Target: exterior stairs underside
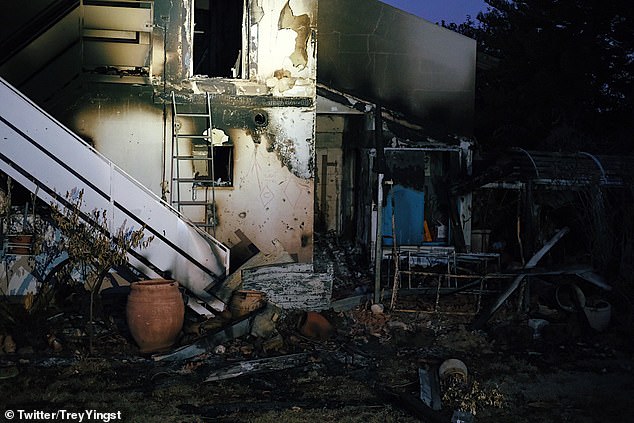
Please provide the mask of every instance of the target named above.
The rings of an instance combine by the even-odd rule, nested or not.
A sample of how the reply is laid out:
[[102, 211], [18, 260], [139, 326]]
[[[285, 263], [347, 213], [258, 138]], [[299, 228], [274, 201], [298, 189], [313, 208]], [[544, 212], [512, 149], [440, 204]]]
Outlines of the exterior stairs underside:
[[47, 204], [56, 203], [62, 207], [67, 206], [66, 193], [76, 189], [84, 189], [83, 199], [87, 220], [91, 210], [106, 210], [111, 220], [110, 227], [115, 230], [121, 227], [139, 229], [145, 225], [145, 234], [155, 236], [147, 249], [129, 252], [130, 264], [150, 278], [169, 276], [180, 283], [196, 297], [213, 308], [220, 309], [224, 306], [211, 292], [226, 276], [229, 265], [229, 249], [211, 236], [196, 227], [165, 202], [91, 147], [0, 77], [0, 169]]

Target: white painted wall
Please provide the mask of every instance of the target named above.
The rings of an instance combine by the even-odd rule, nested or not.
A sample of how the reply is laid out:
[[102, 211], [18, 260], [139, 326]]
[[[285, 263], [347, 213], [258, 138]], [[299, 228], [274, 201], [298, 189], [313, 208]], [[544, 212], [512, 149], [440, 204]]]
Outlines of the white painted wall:
[[161, 189], [163, 145], [163, 130], [162, 111], [161, 107], [141, 98], [134, 98], [134, 94], [126, 95], [122, 94], [120, 89], [113, 93], [101, 90], [94, 96], [84, 97], [78, 108], [71, 125], [73, 130], [81, 136], [93, 140], [95, 148], [157, 195], [161, 196]]
[[[292, 0], [288, 2], [293, 16], [299, 19], [306, 17], [310, 20], [307, 29], [310, 33], [305, 46], [308, 62], [304, 65], [297, 65], [293, 63], [292, 57], [296, 50], [296, 44], [299, 34], [296, 29], [288, 28], [279, 28], [281, 14], [287, 3], [287, 0], [260, 0], [259, 3], [264, 13], [257, 23], [252, 24], [251, 33], [251, 45], [257, 47], [251, 56], [257, 62], [257, 73], [250, 73], [251, 78], [266, 83], [275, 95], [284, 96], [299, 95], [315, 97], [316, 63], [316, 45], [314, 41], [312, 31], [316, 29], [317, 2], [313, 0]], [[277, 79], [279, 86], [275, 87], [273, 78]], [[281, 71], [287, 71], [286, 76], [281, 77]]]
[[216, 232], [216, 238], [231, 245], [240, 241], [235, 235], [236, 230], [241, 229], [261, 251], [270, 252], [274, 250], [273, 240], [277, 239], [289, 253], [296, 254], [301, 261], [312, 261], [313, 209], [313, 178], [301, 178], [295, 175], [286, 167], [282, 166], [276, 152], [268, 149], [264, 140], [259, 144], [254, 143], [252, 137], [246, 134], [244, 130], [233, 130], [228, 133], [234, 141], [235, 166], [234, 171], [234, 189], [216, 189], [216, 201], [218, 205], [218, 216], [220, 224]]

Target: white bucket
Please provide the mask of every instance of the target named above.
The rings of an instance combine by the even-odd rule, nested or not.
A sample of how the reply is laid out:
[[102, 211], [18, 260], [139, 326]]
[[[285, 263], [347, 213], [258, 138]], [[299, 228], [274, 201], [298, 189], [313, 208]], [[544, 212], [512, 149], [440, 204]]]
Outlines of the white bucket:
[[595, 330], [599, 332], [603, 332], [608, 326], [610, 322], [611, 316], [611, 304], [604, 300], [600, 300], [595, 303], [591, 306], [587, 304], [584, 308], [584, 312], [587, 318], [589, 325]]
[[442, 380], [449, 376], [454, 375], [459, 375], [465, 383], [467, 381], [468, 371], [465, 363], [458, 359], [451, 358], [444, 361], [439, 367], [439, 375]]

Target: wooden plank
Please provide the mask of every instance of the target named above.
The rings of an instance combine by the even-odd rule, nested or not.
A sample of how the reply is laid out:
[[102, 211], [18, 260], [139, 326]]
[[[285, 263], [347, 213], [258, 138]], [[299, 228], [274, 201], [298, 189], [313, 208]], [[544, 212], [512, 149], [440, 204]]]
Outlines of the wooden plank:
[[292, 263], [294, 261], [291, 255], [286, 251], [278, 240], [272, 240], [275, 250], [268, 252], [261, 252], [256, 254], [239, 267], [236, 271], [229, 275], [223, 282], [212, 287], [211, 293], [226, 304], [228, 304], [234, 291], [242, 286], [242, 272], [243, 270], [265, 265], [274, 264]]
[[278, 265], [266, 266], [242, 270], [242, 276], [243, 288], [262, 291], [266, 293], [269, 301], [285, 309], [296, 309], [317, 311], [329, 308], [332, 293], [333, 273], [331, 269], [325, 273], [315, 273], [312, 264], [304, 263], [290, 263]]
[[253, 360], [240, 362], [234, 365], [221, 369], [212, 371], [205, 381], [208, 382], [229, 379], [244, 375], [267, 372], [273, 372], [297, 367], [308, 364], [309, 353], [298, 353], [289, 355]]
[[238, 321], [209, 334], [198, 340], [194, 344], [187, 345], [170, 352], [163, 354], [157, 354], [152, 356], [154, 361], [163, 361], [170, 362], [184, 360], [192, 358], [210, 351], [216, 346], [228, 341], [234, 339], [244, 336], [250, 333], [254, 320], [259, 311], [257, 310], [249, 315]]
[[427, 406], [436, 411], [441, 410], [442, 406], [440, 384], [438, 376], [438, 369], [434, 367], [435, 368], [429, 370], [427, 369], [419, 368], [420, 398]]

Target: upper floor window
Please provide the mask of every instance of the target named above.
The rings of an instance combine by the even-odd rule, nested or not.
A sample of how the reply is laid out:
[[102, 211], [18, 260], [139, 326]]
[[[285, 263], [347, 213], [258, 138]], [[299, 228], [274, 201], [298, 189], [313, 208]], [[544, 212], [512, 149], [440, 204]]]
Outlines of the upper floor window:
[[194, 32], [194, 75], [206, 75], [212, 77], [236, 78], [241, 76], [240, 73], [242, 57], [242, 46], [244, 6], [243, 0], [196, 0], [194, 16], [195, 23]]

